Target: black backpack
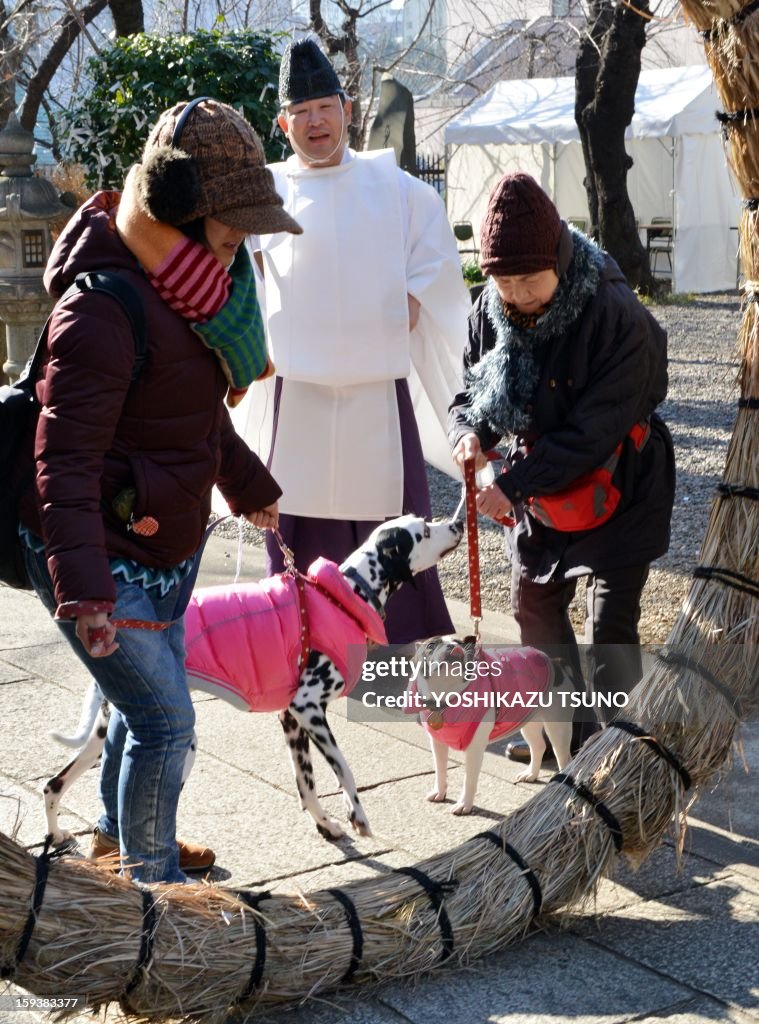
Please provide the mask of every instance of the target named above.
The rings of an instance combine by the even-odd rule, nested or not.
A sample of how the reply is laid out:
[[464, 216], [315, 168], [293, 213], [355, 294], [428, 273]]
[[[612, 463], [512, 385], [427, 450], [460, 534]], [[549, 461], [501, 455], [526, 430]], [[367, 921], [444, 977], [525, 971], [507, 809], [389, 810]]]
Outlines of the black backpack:
[[[0, 496], [0, 582], [21, 589], [31, 589], [23, 560], [21, 540], [19, 536], [18, 499], [22, 484], [13, 487], [11, 483], [18, 451], [38, 407], [34, 386], [46, 347], [51, 315], [42, 330], [33, 355], [18, 380], [12, 384], [0, 387], [0, 478], [4, 483]], [[135, 359], [132, 374], [132, 384], [139, 376], [146, 358], [147, 346], [147, 333], [144, 313], [139, 295], [125, 279], [112, 272], [90, 272], [78, 275], [61, 300], [76, 292], [98, 291], [109, 295], [121, 305], [130, 322], [135, 344]]]

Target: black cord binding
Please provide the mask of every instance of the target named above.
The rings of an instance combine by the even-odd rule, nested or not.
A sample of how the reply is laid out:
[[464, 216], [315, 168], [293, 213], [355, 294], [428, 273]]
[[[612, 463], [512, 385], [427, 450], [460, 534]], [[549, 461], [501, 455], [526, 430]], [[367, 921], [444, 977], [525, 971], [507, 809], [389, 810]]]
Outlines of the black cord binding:
[[753, 0], [733, 15], [730, 19], [720, 19], [720, 24], [701, 31], [700, 34], [705, 41], [710, 41], [720, 34], [720, 30], [724, 31], [724, 27], [735, 27], [739, 25], [744, 21], [759, 8], [759, 0]]
[[12, 964], [0, 966], [0, 979], [9, 979], [13, 978], [18, 967], [27, 952], [43, 901], [49, 873], [50, 864], [52, 860], [63, 855], [67, 851], [63, 848], [57, 850], [51, 849], [53, 836], [47, 835], [41, 855], [35, 858], [35, 884], [32, 892], [31, 905], [25, 924], [14, 953]]
[[686, 792], [691, 787], [692, 781], [689, 773], [670, 750], [654, 736], [635, 723], [623, 720], [613, 720], [609, 725], [639, 739], [675, 770], [679, 776]]
[[433, 880], [418, 868], [414, 867], [396, 868], [396, 873], [407, 875], [418, 883], [428, 896], [431, 904], [437, 913], [443, 947], [440, 959], [441, 964], [450, 957], [454, 949], [454, 936], [450, 920], [444, 905], [444, 897], [457, 883], [440, 883]]
[[474, 835], [474, 839], [486, 839], [496, 845], [500, 851], [506, 854], [520, 869], [523, 876], [531, 888], [534, 907], [534, 916], [538, 916], [542, 906], [542, 893], [540, 885], [533, 871], [511, 844], [507, 843], [497, 832], [490, 830]]
[[759, 409], [759, 398], [740, 398], [738, 402], [738, 407], [753, 410]]
[[739, 699], [732, 694], [729, 689], [716, 678], [713, 673], [699, 662], [686, 655], [671, 651], [658, 654], [658, 659], [668, 666], [681, 667], [693, 672], [713, 687], [724, 699], [739, 719], [744, 718], [744, 710]]
[[[238, 1004], [248, 999], [254, 992], [260, 984], [265, 966], [267, 946], [266, 929], [257, 916], [253, 916], [256, 944], [256, 958], [248, 981], [244, 989], [234, 1002]], [[254, 893], [244, 890], [239, 890], [234, 894], [252, 910], [258, 911], [260, 902], [270, 898], [272, 894], [268, 891]]]
[[360, 964], [363, 954], [363, 934], [359, 918], [353, 901], [340, 889], [334, 888], [325, 890], [341, 904], [344, 909], [353, 940], [353, 948], [350, 963], [340, 983], [348, 983]]
[[137, 962], [127, 985], [124, 991], [123, 998], [127, 998], [141, 981], [143, 971], [148, 969], [152, 960], [154, 939], [158, 924], [155, 902], [152, 892], [147, 889], [141, 889], [142, 903], [142, 927], [140, 947]]
[[693, 574], [695, 578], [715, 580], [737, 591], [759, 598], [759, 584], [744, 574], [719, 566], [707, 566], [699, 565], [694, 570]]
[[720, 497], [727, 498], [740, 497], [752, 500], [759, 500], [759, 488], [749, 487], [743, 484], [730, 484], [722, 482], [717, 485], [716, 490]]
[[617, 819], [604, 803], [595, 796], [590, 789], [583, 784], [578, 782], [569, 773], [559, 772], [550, 779], [550, 783], [557, 782], [565, 784], [590, 805], [606, 826], [612, 838], [617, 851], [621, 850], [624, 844], [623, 832]]
[[750, 119], [759, 119], [759, 108], [746, 108], [729, 112], [715, 111], [717, 121], [725, 127], [746, 122]]

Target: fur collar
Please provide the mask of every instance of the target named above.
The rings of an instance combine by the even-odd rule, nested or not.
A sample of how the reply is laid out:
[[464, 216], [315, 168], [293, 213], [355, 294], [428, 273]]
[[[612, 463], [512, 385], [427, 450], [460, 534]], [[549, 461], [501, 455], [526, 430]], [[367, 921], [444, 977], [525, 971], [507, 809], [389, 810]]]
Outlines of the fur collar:
[[519, 327], [507, 318], [493, 280], [489, 280], [483, 298], [486, 315], [496, 334], [496, 344], [468, 373], [466, 378], [472, 425], [484, 423], [502, 436], [524, 431], [531, 426], [531, 417], [526, 410], [533, 398], [541, 373], [545, 354], [550, 344], [566, 335], [598, 288], [604, 259], [604, 252], [582, 233], [572, 228], [573, 253], [566, 275], [562, 277], [549, 306], [533, 328]]

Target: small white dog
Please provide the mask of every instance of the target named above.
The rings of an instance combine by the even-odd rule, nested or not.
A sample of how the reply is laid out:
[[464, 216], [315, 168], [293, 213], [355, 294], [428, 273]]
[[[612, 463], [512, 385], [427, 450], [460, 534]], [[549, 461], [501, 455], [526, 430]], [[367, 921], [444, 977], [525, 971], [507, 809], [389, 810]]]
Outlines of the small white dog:
[[418, 704], [422, 702], [421, 721], [429, 735], [435, 768], [435, 787], [426, 797], [431, 802], [444, 801], [447, 791], [448, 748], [465, 752], [465, 771], [462, 791], [451, 811], [457, 815], [469, 814], [473, 807], [485, 750], [489, 742], [520, 729], [530, 749], [530, 765], [516, 777], [516, 782], [533, 782], [537, 780], [546, 746], [543, 734], [544, 726], [553, 747], [560, 771], [569, 762], [573, 714], [568, 695], [574, 690], [571, 677], [545, 654], [531, 647], [479, 646], [470, 637], [463, 641], [448, 637], [437, 637], [419, 646], [415, 660], [422, 663], [415, 684]]

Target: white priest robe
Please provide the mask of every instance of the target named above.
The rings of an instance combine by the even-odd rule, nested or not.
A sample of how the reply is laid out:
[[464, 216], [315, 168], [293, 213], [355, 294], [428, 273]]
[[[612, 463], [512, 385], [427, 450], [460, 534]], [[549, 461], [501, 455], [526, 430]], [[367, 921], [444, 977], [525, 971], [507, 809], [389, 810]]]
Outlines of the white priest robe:
[[[272, 473], [284, 491], [279, 510], [295, 516], [377, 521], [402, 512], [403, 472], [395, 380], [408, 377], [426, 460], [453, 476], [455, 472], [445, 434], [448, 404], [461, 385], [461, 364], [470, 306], [456, 245], [436, 190], [399, 170], [391, 150], [356, 153], [349, 150], [340, 166], [304, 169], [296, 157], [270, 167], [287, 210], [303, 226], [303, 235], [279, 234], [260, 238], [265, 268], [265, 311], [271, 358], [283, 383], [275, 427], [273, 380], [255, 386], [234, 416], [237, 428], [264, 460], [269, 456]], [[409, 332], [408, 293], [420, 302], [418, 327]]]

